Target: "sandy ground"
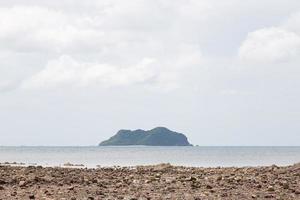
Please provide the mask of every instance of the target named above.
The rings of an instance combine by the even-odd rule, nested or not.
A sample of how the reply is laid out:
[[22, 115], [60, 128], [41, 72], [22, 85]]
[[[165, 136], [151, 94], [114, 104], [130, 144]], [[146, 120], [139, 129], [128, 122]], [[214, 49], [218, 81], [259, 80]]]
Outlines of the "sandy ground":
[[96, 169], [62, 168], [24, 167], [0, 166], [0, 199], [64, 199], [69, 200], [85, 199], [89, 200], [98, 199], [129, 199], [133, 200], [160, 199], [192, 199], [196, 200], [215, 199], [236, 199], [240, 200], [247, 199], [279, 199], [286, 200], [291, 199], [295, 200], [300, 199], [300, 163], [292, 166], [284, 167], [271, 166], [267, 167], [220, 168], [203, 168], [175, 167], [168, 164], [164, 164], [152, 166], [101, 168]]

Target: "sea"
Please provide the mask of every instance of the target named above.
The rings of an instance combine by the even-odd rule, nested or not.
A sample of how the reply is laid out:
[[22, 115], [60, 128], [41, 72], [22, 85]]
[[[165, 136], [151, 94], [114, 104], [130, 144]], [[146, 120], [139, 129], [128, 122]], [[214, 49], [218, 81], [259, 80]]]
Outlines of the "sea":
[[276, 165], [281, 166], [291, 165], [300, 162], [300, 147], [236, 147], [218, 147], [189, 146], [181, 147], [164, 147], [142, 146], [110, 146], [100, 147], [96, 146], [78, 147], [60, 147], [36, 146], [32, 147], [26, 146], [10, 147], [2, 146], [0, 149], [0, 163], [14, 163], [18, 165], [30, 166], [29, 165], [37, 166], [54, 167], [58, 166], [62, 167], [69, 164], [80, 165], [89, 168], [117, 166], [126, 166], [149, 165], [164, 163], [169, 163], [173, 165], [180, 166], [207, 167], [227, 167], [258, 166]]

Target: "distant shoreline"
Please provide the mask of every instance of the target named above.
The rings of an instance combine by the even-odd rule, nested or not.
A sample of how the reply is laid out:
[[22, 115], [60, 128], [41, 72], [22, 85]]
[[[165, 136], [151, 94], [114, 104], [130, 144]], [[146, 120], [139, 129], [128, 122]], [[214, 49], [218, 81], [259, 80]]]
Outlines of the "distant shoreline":
[[65, 148], [80, 147], [84, 148], [93, 147], [105, 148], [108, 147], [184, 147], [224, 147], [222, 148], [231, 147], [237, 147], [241, 148], [254, 147], [258, 147], [256, 148], [263, 147], [300, 147], [300, 145], [289, 145], [291, 146], [285, 145], [274, 145], [276, 146], [270, 145], [198, 145], [193, 144], [192, 146], [160, 146], [142, 145], [122, 145], [108, 146], [90, 145], [0, 145], [0, 149], [2, 147], [50, 147], [48, 148], [54, 147], [52, 148], [59, 147], [67, 147]]

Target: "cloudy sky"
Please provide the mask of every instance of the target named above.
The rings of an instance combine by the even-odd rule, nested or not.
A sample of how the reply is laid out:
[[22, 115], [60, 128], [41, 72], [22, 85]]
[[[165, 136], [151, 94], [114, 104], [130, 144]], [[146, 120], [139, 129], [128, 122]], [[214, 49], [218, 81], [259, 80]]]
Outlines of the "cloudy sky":
[[157, 126], [164, 126], [187, 135], [191, 143], [202, 145], [300, 145], [300, 0], [143, 0], [53, 0], [49, 1], [33, 0], [0, 0], [0, 145], [94, 145], [112, 135], [119, 129], [150, 129]]

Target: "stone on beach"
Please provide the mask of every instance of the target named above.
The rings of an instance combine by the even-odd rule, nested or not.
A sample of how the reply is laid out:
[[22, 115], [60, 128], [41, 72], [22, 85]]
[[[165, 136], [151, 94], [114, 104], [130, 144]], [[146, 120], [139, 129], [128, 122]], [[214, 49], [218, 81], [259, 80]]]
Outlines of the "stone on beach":
[[233, 167], [221, 168], [176, 167], [169, 164], [158, 164], [160, 165], [128, 167], [109, 167], [93, 169], [79, 168], [58, 168], [52, 167], [44, 168], [42, 167], [0, 166], [0, 199], [4, 200], [17, 199], [70, 199], [74, 200], [79, 199], [93, 200], [102, 199], [193, 199], [223, 199], [227, 200], [236, 199], [280, 199], [289, 200], [300, 199], [300, 164], [284, 167], [273, 166], [265, 167], [253, 167], [237, 168]]

